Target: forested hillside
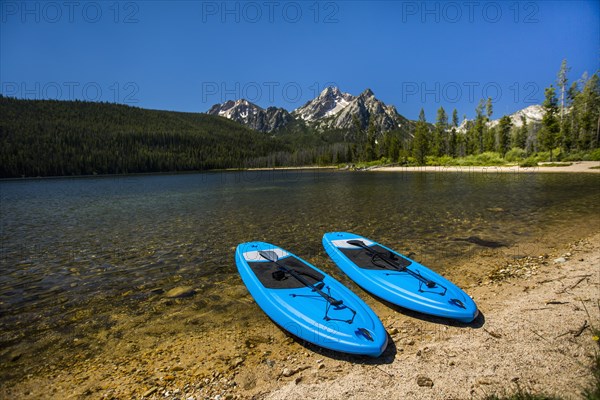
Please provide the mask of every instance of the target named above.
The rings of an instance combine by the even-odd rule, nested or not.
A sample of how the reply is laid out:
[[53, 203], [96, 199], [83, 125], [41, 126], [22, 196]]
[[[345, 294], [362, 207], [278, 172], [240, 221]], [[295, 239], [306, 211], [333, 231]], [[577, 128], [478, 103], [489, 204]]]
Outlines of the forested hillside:
[[170, 171], [182, 171], [251, 166], [265, 161], [271, 153], [290, 151], [282, 142], [223, 118], [196, 113], [186, 113], [149, 110], [114, 104], [72, 101], [20, 100], [0, 96], [0, 177], [46, 176], [127, 173]]

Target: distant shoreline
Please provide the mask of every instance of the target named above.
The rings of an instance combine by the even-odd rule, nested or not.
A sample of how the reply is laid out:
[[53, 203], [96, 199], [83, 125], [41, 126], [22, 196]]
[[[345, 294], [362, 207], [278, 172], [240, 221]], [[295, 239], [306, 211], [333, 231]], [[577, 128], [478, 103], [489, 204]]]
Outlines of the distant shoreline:
[[369, 168], [368, 171], [391, 172], [451, 172], [474, 173], [514, 173], [518, 174], [529, 173], [600, 173], [600, 162], [596, 161], [583, 161], [579, 162], [574, 162], [570, 165], [562, 166], [544, 166], [544, 164], [532, 167], [521, 167], [517, 165], [509, 166], [386, 166]]
[[[543, 164], [533, 167], [521, 167], [517, 165], [505, 166], [374, 166], [359, 170], [368, 172], [372, 171], [381, 172], [443, 172], [482, 173], [515, 173], [519, 174], [532, 173], [600, 173], [600, 161], [579, 161], [567, 166], [547, 166]], [[125, 177], [172, 175], [183, 175], [207, 173], [230, 172], [279, 171], [322, 170], [353, 171], [349, 167], [343, 168], [331, 166], [301, 166], [279, 167], [235, 168], [188, 171], [172, 171], [113, 174], [79, 175], [46, 176], [26, 177], [0, 178], [0, 182], [5, 182], [27, 180], [77, 179], [96, 178]]]
[[68, 175], [44, 176], [28, 176], [20, 177], [0, 178], [0, 182], [22, 181], [29, 180], [43, 180], [66, 179], [106, 178], [117, 177], [122, 178], [127, 177], [150, 176], [185, 175], [209, 173], [230, 172], [259, 171], [284, 171], [289, 170], [293, 171], [302, 170], [334, 170], [338, 168], [337, 166], [301, 166], [299, 167], [272, 167], [250, 168], [237, 168], [215, 169], [202, 170], [180, 171], [167, 171], [145, 172], [129, 173], [107, 174]]

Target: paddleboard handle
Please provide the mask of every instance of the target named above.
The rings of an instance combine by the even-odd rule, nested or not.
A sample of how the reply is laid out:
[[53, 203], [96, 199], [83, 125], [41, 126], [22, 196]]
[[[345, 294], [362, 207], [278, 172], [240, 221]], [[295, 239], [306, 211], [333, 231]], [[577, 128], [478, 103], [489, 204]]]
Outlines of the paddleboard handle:
[[286, 267], [278, 262], [279, 256], [273, 251], [259, 251], [259, 255], [269, 261], [274, 263], [285, 273], [287, 273], [296, 279], [304, 285], [310, 288], [314, 292], [319, 294], [333, 306], [337, 307], [343, 305], [343, 300], [336, 299], [321, 290], [324, 286], [324, 282], [320, 282], [315, 285], [310, 284], [307, 280], [295, 271]]
[[438, 285], [435, 282], [424, 277], [417, 272], [412, 271], [406, 267], [401, 266], [393, 261], [398, 258], [390, 250], [389, 254], [390, 254], [389, 258], [383, 253], [378, 252], [371, 248], [366, 245], [363, 241], [359, 240], [348, 240], [347, 242], [348, 244], [362, 248], [372, 255], [372, 262], [376, 265], [373, 258], [378, 257], [387, 264], [397, 270], [402, 272], [406, 272], [417, 279], [424, 283], [429, 289], [434, 288]]

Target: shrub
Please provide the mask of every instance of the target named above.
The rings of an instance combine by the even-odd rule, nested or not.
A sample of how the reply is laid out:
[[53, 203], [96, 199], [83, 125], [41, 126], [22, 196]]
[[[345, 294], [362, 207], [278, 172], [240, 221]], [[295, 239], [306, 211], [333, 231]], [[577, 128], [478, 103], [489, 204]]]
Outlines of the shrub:
[[485, 165], [483, 166], [492, 165], [500, 165], [505, 164], [505, 160], [501, 157], [499, 153], [495, 152], [485, 152], [476, 156], [476, 160], [478, 161], [479, 165]]
[[518, 147], [513, 147], [512, 149], [508, 151], [505, 155], [505, 160], [509, 162], [514, 162], [522, 160], [526, 157], [526, 152], [525, 150]]
[[445, 156], [436, 157], [430, 156], [429, 155], [426, 159], [426, 164], [429, 165], [433, 165], [437, 166], [442, 165], [442, 166], [451, 165], [455, 165], [456, 161], [454, 158], [445, 155]]
[[583, 161], [583, 159], [587, 155], [581, 152], [572, 152], [567, 156], [563, 158], [563, 161]]
[[529, 157], [521, 162], [519, 165], [519, 167], [526, 168], [534, 167], [538, 165], [538, 163], [535, 157]]
[[585, 155], [584, 155], [583, 159], [586, 161], [600, 161], [600, 148], [598, 148], [596, 149]]

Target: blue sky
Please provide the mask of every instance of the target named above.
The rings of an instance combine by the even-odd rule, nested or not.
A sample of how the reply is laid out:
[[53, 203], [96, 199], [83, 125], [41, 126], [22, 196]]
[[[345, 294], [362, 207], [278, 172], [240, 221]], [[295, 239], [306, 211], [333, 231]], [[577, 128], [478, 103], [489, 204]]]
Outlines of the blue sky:
[[438, 107], [472, 117], [479, 98], [493, 97], [495, 117], [511, 113], [528, 105], [542, 102], [544, 88], [555, 81], [562, 59], [568, 60], [570, 81], [579, 79], [584, 72], [595, 73], [600, 65], [600, 2], [552, 1], [353, 2], [337, 1], [261, 1], [235, 2], [210, 1], [198, 2], [124, 1], [33, 2], [1, 1], [0, 6], [0, 91], [7, 96], [30, 98], [78, 99], [117, 102], [147, 108], [197, 112], [204, 112], [214, 103], [244, 97], [264, 107], [275, 106], [293, 110], [314, 97], [327, 85], [335, 84], [343, 91], [356, 95], [370, 87], [383, 102], [395, 105], [399, 113], [415, 120], [422, 106], [429, 121], [433, 121]]

